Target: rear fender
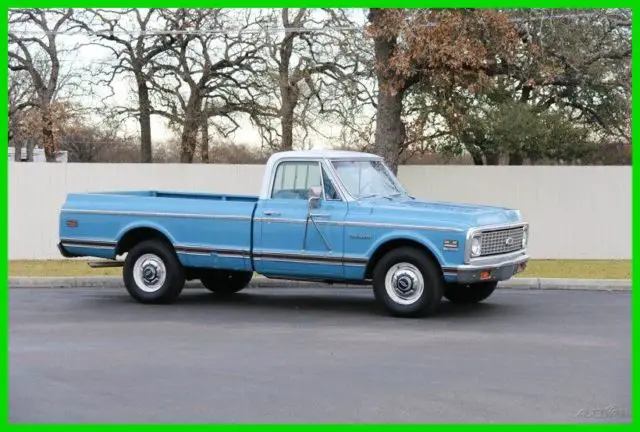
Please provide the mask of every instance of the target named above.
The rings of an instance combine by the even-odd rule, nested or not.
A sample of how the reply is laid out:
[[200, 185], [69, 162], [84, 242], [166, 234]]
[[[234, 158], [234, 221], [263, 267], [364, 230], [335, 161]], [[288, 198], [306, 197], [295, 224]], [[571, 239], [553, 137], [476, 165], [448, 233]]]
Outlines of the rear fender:
[[142, 220], [131, 223], [122, 228], [119, 232], [116, 237], [116, 244], [120, 245], [121, 240], [130, 232], [134, 230], [143, 228], [147, 229], [151, 229], [157, 231], [165, 236], [169, 240], [172, 245], [176, 244], [175, 238], [171, 235], [167, 229], [161, 225], [155, 222], [147, 220]]

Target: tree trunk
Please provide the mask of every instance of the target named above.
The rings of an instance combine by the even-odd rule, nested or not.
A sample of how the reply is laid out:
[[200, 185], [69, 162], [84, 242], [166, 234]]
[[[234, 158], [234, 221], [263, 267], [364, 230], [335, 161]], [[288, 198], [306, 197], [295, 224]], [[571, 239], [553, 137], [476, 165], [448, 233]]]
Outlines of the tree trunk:
[[381, 90], [379, 85], [377, 101], [376, 124], [374, 151], [377, 155], [382, 156], [389, 167], [396, 175], [397, 173], [399, 156], [400, 150], [404, 140], [404, 129], [401, 118], [402, 108], [402, 94], [390, 95]]
[[198, 124], [197, 122], [193, 121], [193, 119], [187, 119], [183, 127], [183, 131], [181, 137], [181, 157], [180, 159], [181, 163], [193, 163], [195, 149], [196, 149], [197, 140]]
[[139, 108], [140, 114], [139, 118], [141, 138], [141, 163], [152, 163], [153, 160], [152, 155], [151, 128], [150, 119], [151, 111], [151, 107], [148, 88], [144, 79], [138, 79], [137, 85], [138, 89]]
[[[389, 89], [392, 77], [381, 68], [388, 64], [396, 44], [396, 38], [384, 38], [376, 37], [374, 41], [375, 61], [377, 66], [376, 71], [378, 87], [374, 152], [383, 158], [391, 170], [397, 175], [399, 154], [404, 140], [404, 126], [401, 118], [404, 91], [399, 91], [394, 94]], [[369, 22], [375, 23], [382, 18], [383, 11], [379, 9], [371, 9], [369, 15]]]
[[30, 139], [26, 141], [26, 158], [27, 162], [33, 162], [33, 155], [34, 143], [32, 139]]
[[21, 162], [22, 158], [21, 159], [22, 147], [22, 141], [19, 139], [14, 139], [14, 150], [15, 152], [14, 157], [14, 161], [17, 162]]
[[281, 117], [281, 132], [282, 134], [281, 151], [289, 151], [293, 149], [293, 129], [294, 107], [292, 104], [283, 100], [282, 110]]
[[53, 129], [53, 121], [51, 116], [50, 107], [46, 106], [40, 110], [41, 114], [42, 124], [42, 143], [44, 148], [46, 160], [48, 162], [55, 162], [56, 151], [55, 144]]
[[203, 163], [209, 163], [209, 137], [208, 122], [205, 118], [201, 127], [201, 137], [202, 141], [201, 146], [201, 157]]
[[521, 153], [519, 152], [511, 152], [509, 155], [509, 165], [523, 165], [524, 159]]
[[475, 165], [481, 166], [484, 165], [484, 160], [481, 152], [476, 149], [471, 149], [467, 148], [470, 154]]
[[500, 153], [498, 152], [485, 152], [486, 164], [487, 165], [500, 165]]
[[[523, 165], [524, 159], [522, 152], [522, 148], [518, 149], [509, 153], [509, 165], [513, 165], [515, 166], [519, 165]], [[527, 104], [530, 98], [533, 88], [528, 85], [523, 86], [521, 95], [520, 99], [520, 103]]]
[[192, 93], [184, 112], [183, 127], [181, 137], [181, 163], [193, 163], [195, 153], [197, 146], [197, 138], [198, 132], [201, 128], [202, 119], [204, 114], [202, 108], [202, 99], [196, 94]]

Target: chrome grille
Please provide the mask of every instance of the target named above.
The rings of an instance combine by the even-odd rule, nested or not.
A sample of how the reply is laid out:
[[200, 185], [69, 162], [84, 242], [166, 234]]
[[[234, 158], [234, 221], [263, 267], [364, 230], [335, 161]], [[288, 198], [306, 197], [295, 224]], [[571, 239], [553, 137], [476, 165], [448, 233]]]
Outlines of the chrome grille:
[[487, 256], [514, 252], [522, 249], [523, 227], [518, 227], [514, 228], [504, 229], [483, 232], [481, 236], [481, 251], [480, 256]]

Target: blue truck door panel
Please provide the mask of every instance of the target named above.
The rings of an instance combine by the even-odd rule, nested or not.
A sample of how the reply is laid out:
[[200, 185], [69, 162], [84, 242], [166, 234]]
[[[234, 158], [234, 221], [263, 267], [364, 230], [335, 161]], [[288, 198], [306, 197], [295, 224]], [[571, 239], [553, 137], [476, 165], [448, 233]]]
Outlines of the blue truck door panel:
[[322, 186], [323, 180], [319, 163], [306, 161], [285, 161], [278, 164], [270, 199], [261, 201], [255, 215], [259, 221], [260, 229], [256, 231], [254, 254], [256, 271], [269, 275], [298, 275], [316, 277], [343, 277], [342, 259], [344, 240], [342, 223], [347, 213], [347, 206], [346, 202], [321, 199], [318, 208], [311, 209], [312, 219], [308, 219], [308, 189], [314, 186]]

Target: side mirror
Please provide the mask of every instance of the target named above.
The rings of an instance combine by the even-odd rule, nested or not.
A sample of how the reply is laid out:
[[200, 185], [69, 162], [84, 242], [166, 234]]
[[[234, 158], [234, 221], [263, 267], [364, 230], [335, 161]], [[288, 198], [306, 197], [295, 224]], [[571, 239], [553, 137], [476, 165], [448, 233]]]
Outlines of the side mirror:
[[313, 186], [309, 188], [308, 199], [308, 205], [309, 209], [314, 209], [319, 207], [320, 206], [320, 202], [322, 195], [322, 188], [319, 186]]

